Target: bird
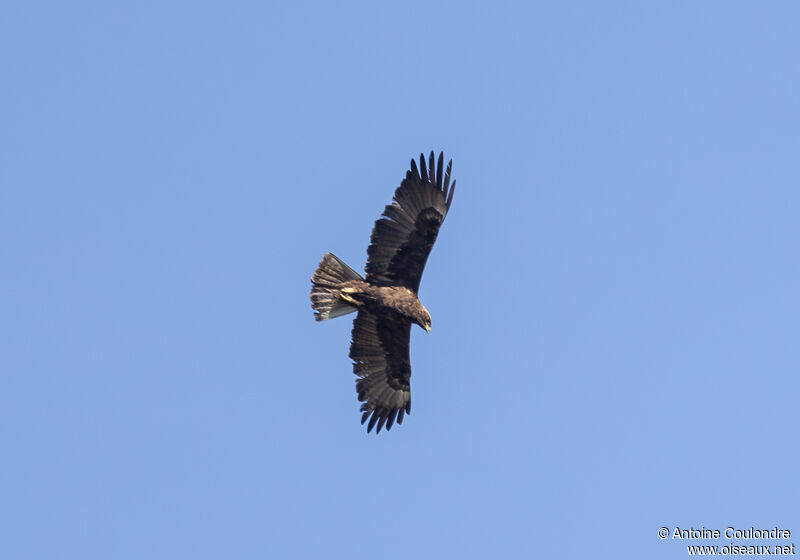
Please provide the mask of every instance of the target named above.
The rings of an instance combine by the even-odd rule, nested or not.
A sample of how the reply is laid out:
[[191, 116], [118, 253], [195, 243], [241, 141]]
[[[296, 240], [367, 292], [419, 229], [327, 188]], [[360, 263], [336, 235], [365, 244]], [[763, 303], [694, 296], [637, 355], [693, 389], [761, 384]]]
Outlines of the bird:
[[376, 435], [384, 426], [388, 432], [394, 423], [401, 424], [411, 410], [410, 387], [411, 368], [409, 350], [411, 325], [415, 324], [430, 333], [432, 318], [417, 296], [424, 267], [452, 202], [456, 181], [451, 182], [452, 160], [443, 168], [444, 155], [441, 151], [435, 164], [432, 150], [426, 164], [424, 153], [420, 154], [419, 167], [413, 157], [405, 177], [395, 191], [391, 204], [387, 205], [372, 229], [364, 278], [332, 253], [325, 253], [311, 279], [311, 303], [316, 321], [323, 321], [355, 312], [349, 354], [353, 362], [357, 396], [361, 406], [361, 425], [367, 422], [367, 434], [377, 425]]

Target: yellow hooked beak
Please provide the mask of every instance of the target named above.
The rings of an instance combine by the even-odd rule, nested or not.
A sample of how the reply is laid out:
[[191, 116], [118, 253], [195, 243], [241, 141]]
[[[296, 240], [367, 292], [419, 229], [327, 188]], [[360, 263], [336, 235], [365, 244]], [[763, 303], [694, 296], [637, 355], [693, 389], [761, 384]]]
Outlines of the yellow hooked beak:
[[424, 324], [423, 327], [426, 331], [426, 332], [430, 333], [431, 329], [430, 325], [426, 324]]

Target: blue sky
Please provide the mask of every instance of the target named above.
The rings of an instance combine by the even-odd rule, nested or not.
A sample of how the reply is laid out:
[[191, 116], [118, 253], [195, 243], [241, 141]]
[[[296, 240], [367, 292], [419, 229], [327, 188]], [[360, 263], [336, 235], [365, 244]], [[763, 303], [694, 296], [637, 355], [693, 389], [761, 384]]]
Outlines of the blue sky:
[[[658, 527], [782, 527], [800, 535], [798, 449], [800, 139], [800, 8], [796, 3], [714, 2], [641, 3], [195, 3], [19, 3], [1, 8], [0, 49], [4, 86], [0, 91], [0, 447], [0, 558], [40, 558], [683, 558], [686, 542], [658, 539]], [[309, 277], [326, 250], [362, 269], [371, 228], [414, 156], [433, 149], [453, 158], [458, 190], [421, 282], [420, 298], [434, 317], [430, 335], [415, 327], [411, 342], [413, 414], [389, 433], [369, 434], [361, 427], [348, 352], [351, 317], [316, 324], [308, 302]]]

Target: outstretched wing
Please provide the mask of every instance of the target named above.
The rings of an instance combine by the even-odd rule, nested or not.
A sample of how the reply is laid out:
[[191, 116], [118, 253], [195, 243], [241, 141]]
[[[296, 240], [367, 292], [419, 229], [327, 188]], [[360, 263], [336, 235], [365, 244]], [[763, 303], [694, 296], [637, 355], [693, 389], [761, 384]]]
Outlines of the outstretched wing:
[[352, 340], [349, 354], [354, 363], [354, 373], [360, 378], [355, 382], [359, 401], [363, 402], [361, 408], [363, 425], [369, 417], [368, 432], [377, 424], [377, 434], [385, 426], [388, 431], [395, 421], [400, 425], [406, 413], [410, 413], [410, 376], [411, 372], [409, 355], [410, 321], [393, 317], [381, 317], [361, 309], [353, 323]]
[[366, 281], [376, 284], [405, 286], [417, 293], [426, 262], [451, 203], [455, 187], [455, 180], [450, 186], [451, 160], [444, 171], [442, 152], [439, 156], [438, 165], [434, 168], [434, 154], [432, 151], [426, 168], [424, 155], [420, 154], [420, 168], [412, 158], [411, 166], [400, 186], [396, 189], [392, 204], [386, 207], [381, 218], [376, 221], [371, 237], [366, 268]]

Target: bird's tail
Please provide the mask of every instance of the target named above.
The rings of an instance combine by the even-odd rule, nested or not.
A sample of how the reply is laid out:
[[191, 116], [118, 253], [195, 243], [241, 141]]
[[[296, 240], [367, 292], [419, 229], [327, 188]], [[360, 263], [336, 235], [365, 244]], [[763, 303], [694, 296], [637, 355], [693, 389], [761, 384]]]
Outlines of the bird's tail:
[[333, 254], [328, 252], [323, 257], [318, 267], [312, 277], [311, 304], [315, 312], [315, 320], [321, 321], [333, 318], [356, 311], [356, 308], [344, 302], [339, 296], [339, 287], [341, 283], [353, 280], [363, 280], [361, 276]]

